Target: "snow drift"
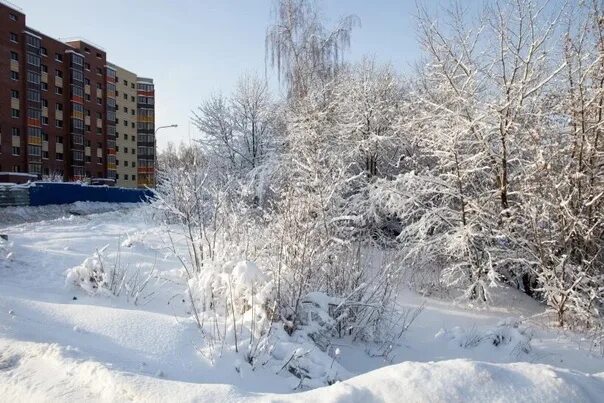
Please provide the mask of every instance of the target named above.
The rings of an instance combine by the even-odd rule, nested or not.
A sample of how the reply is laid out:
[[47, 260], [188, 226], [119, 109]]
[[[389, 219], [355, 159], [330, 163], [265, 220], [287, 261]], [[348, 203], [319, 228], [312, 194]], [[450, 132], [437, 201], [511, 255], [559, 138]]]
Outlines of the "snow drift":
[[518, 402], [597, 402], [604, 396], [604, 373], [590, 375], [580, 372], [560, 369], [545, 365], [523, 363], [507, 364], [494, 364], [465, 360], [454, 360], [426, 363], [408, 362], [379, 369], [334, 385], [291, 395], [245, 393], [232, 385], [216, 384], [199, 384], [173, 381], [149, 376], [114, 371], [99, 362], [76, 360], [68, 356], [69, 352], [55, 345], [19, 342], [8, 345], [0, 338], [0, 396], [10, 402], [39, 401], [72, 401], [76, 399], [99, 401], [122, 401], [127, 400], [153, 402], [166, 401], [224, 401], [261, 402], [274, 401], [369, 402], [373, 401], [394, 402], [406, 401], [421, 402], [450, 402], [455, 401], [474, 402], [495, 401]]

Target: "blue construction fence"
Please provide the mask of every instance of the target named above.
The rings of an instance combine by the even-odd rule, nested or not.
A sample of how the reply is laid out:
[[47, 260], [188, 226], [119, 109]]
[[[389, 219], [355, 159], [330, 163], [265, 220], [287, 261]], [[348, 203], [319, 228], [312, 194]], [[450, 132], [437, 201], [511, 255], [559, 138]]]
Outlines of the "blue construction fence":
[[36, 182], [29, 185], [29, 205], [33, 206], [37, 206], [53, 204], [67, 204], [82, 201], [98, 202], [121, 203], [130, 203], [149, 202], [153, 197], [153, 191], [148, 189], [136, 189], [91, 185], [76, 183], [50, 182]]

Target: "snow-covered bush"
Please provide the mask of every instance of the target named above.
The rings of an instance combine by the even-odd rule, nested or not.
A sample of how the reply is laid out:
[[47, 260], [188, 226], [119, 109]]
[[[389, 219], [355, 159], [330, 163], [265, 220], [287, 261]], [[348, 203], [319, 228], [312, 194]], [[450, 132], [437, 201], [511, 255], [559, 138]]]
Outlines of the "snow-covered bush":
[[66, 284], [81, 288], [90, 295], [103, 294], [112, 294], [112, 290], [116, 288], [118, 282], [122, 280], [123, 276], [121, 273], [113, 271], [109, 267], [105, 268], [103, 264], [102, 256], [108, 245], [100, 250], [98, 250], [91, 256], [86, 258], [81, 264], [66, 271]]
[[457, 327], [450, 329], [443, 329], [435, 335], [435, 339], [444, 341], [461, 348], [474, 348], [495, 349], [500, 350], [505, 352], [514, 358], [521, 354], [529, 354], [532, 350], [531, 341], [533, 336], [530, 329], [515, 321], [504, 321], [495, 327], [484, 329], [479, 329], [475, 327], [468, 329]]
[[0, 238], [0, 265], [4, 265], [8, 263], [13, 257], [12, 250], [11, 252], [12, 246], [12, 245], [9, 241], [4, 239], [5, 238]]
[[[468, 19], [459, 8], [448, 14], [447, 28], [442, 28], [421, 6], [418, 11], [419, 38], [426, 54], [421, 68], [403, 80], [392, 68], [367, 60], [350, 66], [329, 58], [345, 47], [354, 23], [350, 18], [331, 36], [326, 31], [309, 1], [277, 1], [276, 20], [267, 37], [267, 47], [280, 72], [286, 74], [287, 98], [275, 100], [261, 80], [243, 79], [232, 97], [214, 96], [199, 108], [194, 121], [204, 137], [195, 145], [162, 155], [155, 207], [162, 213], [170, 248], [185, 270], [186, 292], [197, 324], [206, 338], [248, 353], [248, 362], [256, 362], [278, 325], [292, 338], [302, 336], [329, 352], [333, 337], [376, 342], [386, 348], [418, 313], [397, 308], [394, 303], [403, 278], [426, 293], [445, 290], [469, 300], [490, 303], [490, 290], [496, 286], [514, 286], [550, 306], [561, 325], [580, 322], [585, 327], [596, 327], [602, 318], [604, 283], [604, 189], [601, 141], [604, 70], [600, 62], [604, 24], [601, 10], [582, 3], [580, 18], [559, 24], [562, 14], [537, 19], [533, 2], [509, 3], [487, 10], [479, 19]], [[515, 326], [464, 338], [463, 344], [520, 345], [522, 333]], [[185, 248], [179, 248], [177, 240], [185, 239]], [[557, 27], [568, 26], [564, 35]], [[293, 354], [294, 361], [305, 355]]]
[[125, 295], [127, 299], [136, 305], [150, 297], [147, 288], [153, 277], [155, 267], [149, 271], [144, 273], [138, 265], [133, 270], [121, 264], [119, 252], [111, 262], [107, 252], [108, 244], [106, 246], [96, 251], [79, 265], [66, 270], [66, 285], [84, 290], [87, 294], [92, 295], [116, 296]]

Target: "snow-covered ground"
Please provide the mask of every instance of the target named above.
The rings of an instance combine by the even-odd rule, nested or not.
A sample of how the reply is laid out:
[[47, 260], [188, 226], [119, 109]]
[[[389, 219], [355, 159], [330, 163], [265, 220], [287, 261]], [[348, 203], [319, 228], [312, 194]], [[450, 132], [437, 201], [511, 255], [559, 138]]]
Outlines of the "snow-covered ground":
[[[516, 291], [504, 288], [496, 290], [497, 304], [490, 309], [466, 307], [405, 292], [400, 307], [412, 308], [423, 304], [425, 308], [403, 337], [403, 342], [376, 356], [377, 347], [335, 340], [340, 352], [336, 361], [353, 376], [328, 387], [293, 393], [292, 375], [262, 367], [252, 368], [233, 351], [225, 351], [222, 358], [213, 362], [200, 352], [203, 341], [185, 303], [179, 281], [179, 264], [166, 247], [164, 229], [156, 225], [146, 208], [121, 208], [117, 211], [87, 215], [73, 215], [48, 212], [43, 221], [14, 224], [0, 221], [0, 233], [9, 235], [9, 241], [0, 246], [0, 401], [70, 401], [74, 400], [135, 401], [463, 401], [600, 401], [604, 398], [604, 359], [601, 352], [591, 348], [589, 337], [547, 328], [542, 315], [544, 307]], [[121, 264], [141, 273], [157, 273], [134, 302], [134, 295], [92, 296], [66, 282], [66, 270], [77, 266], [107, 245], [107, 254], [120, 257]], [[23, 217], [36, 216], [34, 211], [21, 211]]]

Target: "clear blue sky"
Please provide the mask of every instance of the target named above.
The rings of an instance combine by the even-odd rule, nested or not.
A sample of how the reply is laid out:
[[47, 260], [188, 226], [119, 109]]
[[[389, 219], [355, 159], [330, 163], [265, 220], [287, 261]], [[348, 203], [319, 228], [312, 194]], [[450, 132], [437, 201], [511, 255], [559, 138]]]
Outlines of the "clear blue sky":
[[[169, 142], [188, 141], [191, 111], [205, 98], [213, 92], [229, 92], [240, 74], [246, 72], [264, 73], [264, 34], [269, 23], [273, 0], [15, 0], [11, 0], [27, 14], [27, 25], [56, 38], [80, 36], [98, 44], [106, 50], [111, 61], [142, 76], [153, 77], [156, 83], [156, 125], [177, 123], [180, 127], [160, 132], [158, 143], [161, 149]], [[377, 1], [355, 0], [318, 0], [327, 21], [332, 22], [347, 14], [355, 14], [360, 17], [363, 26], [353, 33], [351, 50], [347, 56], [349, 60], [356, 60], [365, 55], [374, 55], [378, 61], [389, 62], [402, 71], [417, 59], [420, 51], [416, 42], [414, 17], [415, 2], [411, 0], [381, 0]], [[195, 129], [190, 127], [191, 137], [196, 137]]]

